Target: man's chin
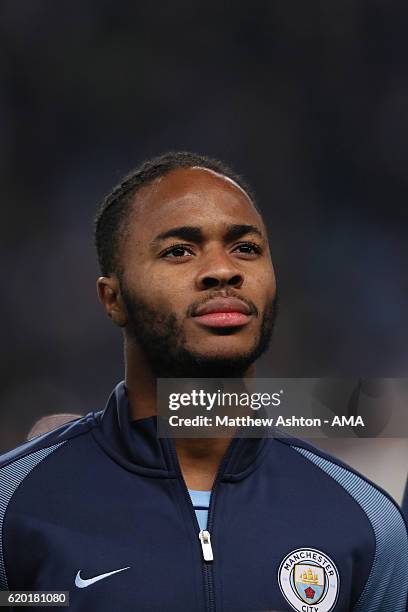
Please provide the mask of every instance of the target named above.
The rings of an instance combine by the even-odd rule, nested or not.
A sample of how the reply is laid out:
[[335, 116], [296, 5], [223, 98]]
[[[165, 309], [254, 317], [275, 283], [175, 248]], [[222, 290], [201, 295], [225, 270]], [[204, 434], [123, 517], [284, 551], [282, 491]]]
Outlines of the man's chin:
[[214, 377], [221, 378], [243, 376], [255, 360], [257, 356], [254, 350], [244, 351], [233, 350], [225, 348], [224, 350], [200, 352], [192, 351], [188, 351], [189, 358], [185, 360], [182, 367], [185, 373], [183, 377], [197, 377], [207, 378]]
[[221, 362], [231, 360], [240, 360], [245, 359], [250, 355], [256, 352], [258, 342], [254, 342], [254, 336], [245, 338], [236, 336], [214, 336], [200, 339], [193, 342], [186, 342], [184, 348], [187, 352], [194, 356], [201, 361], [208, 361]]

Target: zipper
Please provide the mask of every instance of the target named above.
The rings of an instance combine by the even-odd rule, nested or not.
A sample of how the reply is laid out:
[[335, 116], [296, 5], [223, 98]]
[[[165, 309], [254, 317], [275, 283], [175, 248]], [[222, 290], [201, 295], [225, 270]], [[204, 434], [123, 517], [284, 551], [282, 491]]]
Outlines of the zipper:
[[211, 537], [209, 531], [205, 530], [201, 530], [199, 533], [199, 538], [201, 542], [203, 557], [205, 561], [213, 561], [213, 553], [211, 543]]
[[229, 459], [233, 448], [233, 442], [236, 438], [231, 439], [218, 468], [211, 491], [210, 500], [210, 504], [208, 512], [207, 526], [207, 530], [201, 530], [197, 518], [191, 498], [179, 464], [175, 443], [172, 438], [168, 438], [168, 442], [179, 479], [181, 483], [184, 495], [192, 517], [193, 522], [196, 527], [196, 534], [198, 533], [198, 540], [200, 544], [203, 561], [203, 565], [204, 585], [207, 598], [207, 612], [216, 612], [213, 569], [214, 553], [211, 543], [211, 533], [213, 529], [216, 492], [217, 492], [217, 486], [226, 463]]

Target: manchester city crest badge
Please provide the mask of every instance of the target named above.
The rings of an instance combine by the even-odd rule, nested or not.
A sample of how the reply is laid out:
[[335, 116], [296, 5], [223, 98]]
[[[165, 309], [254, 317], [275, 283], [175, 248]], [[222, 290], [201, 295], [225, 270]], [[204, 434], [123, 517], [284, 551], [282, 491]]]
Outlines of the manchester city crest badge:
[[278, 583], [285, 598], [294, 610], [301, 612], [330, 612], [335, 606], [339, 591], [339, 576], [338, 571], [334, 563], [327, 555], [316, 549], [303, 548], [292, 551], [284, 558], [279, 568], [278, 575]]

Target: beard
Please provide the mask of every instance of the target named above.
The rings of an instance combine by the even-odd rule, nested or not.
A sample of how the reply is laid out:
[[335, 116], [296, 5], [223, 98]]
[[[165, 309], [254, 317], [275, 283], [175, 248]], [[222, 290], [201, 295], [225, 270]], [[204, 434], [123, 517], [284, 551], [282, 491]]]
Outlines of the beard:
[[[126, 330], [129, 339], [137, 342], [143, 351], [153, 372], [157, 377], [182, 378], [227, 378], [242, 377], [252, 363], [258, 359], [269, 347], [278, 310], [278, 292], [267, 304], [261, 316], [255, 305], [249, 302], [253, 311], [261, 318], [261, 322], [259, 334], [252, 347], [245, 352], [233, 356], [215, 355], [207, 355], [194, 350], [187, 347], [187, 339], [182, 325], [174, 312], [154, 309], [143, 300], [130, 292], [122, 279], [120, 283], [122, 297], [127, 311], [128, 319]], [[230, 329], [224, 329], [219, 335], [229, 335], [236, 332]]]

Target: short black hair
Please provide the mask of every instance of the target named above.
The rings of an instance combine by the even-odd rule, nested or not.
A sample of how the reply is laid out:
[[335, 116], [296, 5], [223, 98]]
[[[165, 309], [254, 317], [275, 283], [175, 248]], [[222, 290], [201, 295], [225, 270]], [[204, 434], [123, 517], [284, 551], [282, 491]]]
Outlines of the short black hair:
[[146, 161], [124, 177], [121, 181], [104, 199], [97, 212], [95, 219], [95, 242], [100, 269], [103, 276], [108, 276], [112, 273], [121, 274], [122, 269], [119, 257], [119, 239], [125, 230], [131, 208], [130, 204], [137, 191], [155, 179], [179, 168], [189, 168], [199, 166], [219, 173], [235, 181], [247, 194], [256, 207], [255, 200], [253, 193], [243, 178], [233, 171], [229, 166], [218, 160], [202, 155], [184, 151], [180, 152], [169, 152]]

